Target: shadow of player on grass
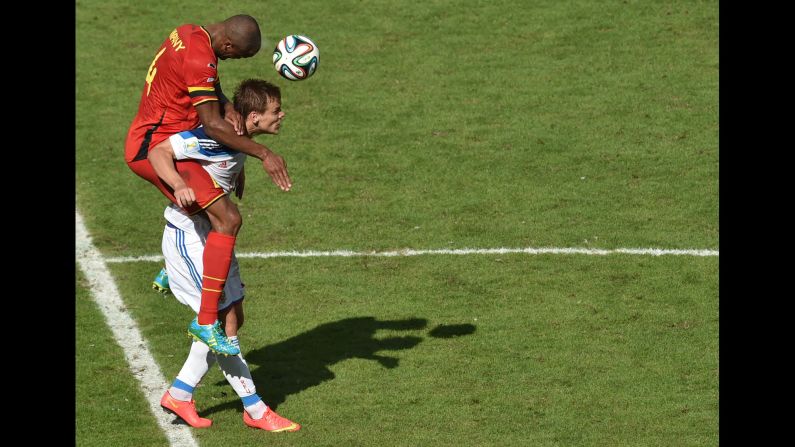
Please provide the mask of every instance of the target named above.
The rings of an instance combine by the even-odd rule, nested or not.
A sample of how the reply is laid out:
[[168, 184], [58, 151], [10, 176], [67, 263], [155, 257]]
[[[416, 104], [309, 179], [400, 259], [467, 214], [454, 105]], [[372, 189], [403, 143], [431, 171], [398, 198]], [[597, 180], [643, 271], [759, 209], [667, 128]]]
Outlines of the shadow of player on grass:
[[[280, 342], [244, 353], [257, 388], [257, 392], [266, 404], [275, 410], [289, 396], [336, 378], [329, 367], [343, 360], [356, 358], [377, 361], [382, 367], [390, 369], [398, 367], [399, 359], [381, 352], [411, 349], [423, 341], [422, 337], [412, 335], [375, 338], [377, 330], [408, 331], [426, 329], [427, 319], [415, 318], [396, 320], [378, 320], [373, 317], [354, 317], [320, 325], [315, 328]], [[476, 326], [469, 324], [456, 325], [439, 325], [427, 334], [435, 338], [447, 338], [474, 333]], [[232, 402], [228, 402], [211, 407], [201, 412], [203, 417], [228, 408], [242, 409], [240, 401], [236, 399]], [[223, 379], [215, 385], [229, 386]]]

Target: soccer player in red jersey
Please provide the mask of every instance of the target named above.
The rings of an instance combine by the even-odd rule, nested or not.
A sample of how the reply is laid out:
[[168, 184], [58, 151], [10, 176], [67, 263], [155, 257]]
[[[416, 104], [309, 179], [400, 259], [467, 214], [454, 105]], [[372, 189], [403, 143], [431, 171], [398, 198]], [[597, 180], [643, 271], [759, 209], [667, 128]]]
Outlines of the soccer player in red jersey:
[[[195, 388], [205, 376], [212, 364], [217, 362], [226, 379], [240, 398], [244, 406], [243, 421], [248, 426], [272, 432], [298, 431], [301, 425], [281, 416], [265, 403], [259, 395], [248, 365], [242, 353], [234, 356], [214, 355], [206, 344], [194, 340], [182, 368], [169, 389], [164, 392], [160, 402], [165, 410], [176, 414], [192, 427], [201, 428], [210, 427], [212, 420], [198, 416], [193, 395]], [[198, 314], [201, 306], [201, 289], [199, 279], [203, 272], [203, 249], [210, 226], [206, 213], [190, 214], [172, 202], [163, 213], [167, 223], [164, 228], [162, 249], [169, 276], [169, 288], [175, 298]], [[202, 166], [224, 190], [242, 199], [245, 184], [244, 163], [248, 157], [243, 153], [232, 151], [207, 137], [202, 127], [176, 134], [152, 148], [153, 152], [165, 151], [176, 159], [202, 159]], [[250, 79], [242, 82], [235, 91], [234, 105], [244, 119], [245, 136], [250, 137], [263, 134], [278, 135], [285, 113], [281, 108], [281, 93], [279, 88], [262, 79]], [[245, 319], [243, 310], [245, 287], [241, 280], [239, 264], [234, 256], [222, 297], [219, 301], [219, 318], [231, 343], [239, 347], [238, 332]]]
[[238, 355], [239, 349], [228, 341], [217, 320], [218, 301], [228, 275], [236, 237], [242, 223], [242, 218], [236, 206], [196, 160], [176, 161], [152, 156], [151, 148], [176, 133], [202, 126], [209, 137], [235, 150], [258, 158], [276, 185], [286, 192], [292, 187], [283, 158], [263, 145], [243, 136], [241, 117], [221, 91], [217, 69], [218, 60], [252, 57], [260, 50], [261, 38], [259, 26], [253, 16], [235, 15], [221, 22], [203, 26], [188, 24], [174, 29], [160, 47], [148, 69], [137, 114], [130, 127], [125, 144], [125, 160], [132, 171], [156, 186], [165, 196], [191, 213], [206, 211], [213, 228], [208, 235], [203, 255], [204, 269], [199, 317], [188, 326], [189, 333], [209, 346], [214, 352], [226, 355]]

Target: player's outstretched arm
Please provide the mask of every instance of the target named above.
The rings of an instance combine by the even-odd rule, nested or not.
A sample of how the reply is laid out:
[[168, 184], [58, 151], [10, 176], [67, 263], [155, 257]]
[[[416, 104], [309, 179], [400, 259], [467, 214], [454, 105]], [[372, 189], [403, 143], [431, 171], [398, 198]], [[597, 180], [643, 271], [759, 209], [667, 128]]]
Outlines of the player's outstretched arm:
[[274, 183], [284, 191], [289, 191], [291, 183], [283, 158], [263, 145], [255, 142], [249, 138], [237, 135], [231, 124], [221, 118], [219, 101], [208, 101], [196, 106], [196, 110], [208, 136], [218, 142], [235, 150], [260, 159], [266, 172], [270, 175]]
[[175, 158], [169, 139], [164, 141], [149, 150], [147, 157], [156, 174], [174, 190], [174, 195], [177, 200], [177, 204], [185, 209], [196, 201], [195, 192], [187, 186], [183, 179], [177, 171], [173, 161]]

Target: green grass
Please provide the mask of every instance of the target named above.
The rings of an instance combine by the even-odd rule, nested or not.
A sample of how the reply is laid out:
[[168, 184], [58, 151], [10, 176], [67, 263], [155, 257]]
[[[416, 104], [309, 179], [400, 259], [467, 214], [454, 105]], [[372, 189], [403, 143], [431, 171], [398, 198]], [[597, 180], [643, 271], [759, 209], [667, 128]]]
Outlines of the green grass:
[[114, 340], [99, 309], [89, 296], [88, 285], [82, 273], [78, 271], [76, 279], [76, 313], [79, 317], [76, 323], [76, 375], [76, 408], [76, 441], [79, 446], [105, 446], [109, 445], [140, 446], [162, 446], [168, 442], [152, 416], [136, 379], [131, 375], [121, 349]]
[[[145, 72], [158, 45], [175, 26], [189, 22], [206, 24], [243, 11], [258, 17], [266, 43], [255, 58], [221, 62], [220, 71], [226, 92], [247, 77], [263, 77], [281, 86], [286, 117], [281, 134], [258, 139], [285, 157], [294, 186], [290, 193], [279, 192], [255, 160], [249, 159], [238, 251], [496, 247], [592, 247], [718, 248], [718, 2], [573, 1], [306, 1], [278, 4], [193, 2], [188, 12], [180, 2], [79, 1], [77, 7], [77, 203], [97, 246], [105, 256], [158, 254], [166, 199], [123, 164], [123, 139], [136, 110]], [[242, 343], [261, 396], [306, 427], [299, 432], [277, 437], [243, 427], [240, 402], [215, 368], [196, 391], [199, 413], [215, 420], [212, 430], [193, 430], [201, 445], [479, 445], [697, 446], [718, 444], [718, 258], [620, 256], [418, 256], [413, 258], [241, 259], [247, 294]], [[165, 443], [106, 327], [78, 283], [77, 445], [145, 445]], [[160, 267], [154, 263], [110, 265], [121, 292], [168, 381], [179, 371], [188, 349], [184, 332], [191, 310], [147, 288]], [[286, 33], [308, 34], [320, 47], [320, 66], [312, 79], [295, 83], [280, 79], [270, 63], [270, 47]], [[114, 420], [102, 421], [94, 402], [124, 397], [135, 403], [136, 422], [121, 431]], [[99, 388], [83, 372], [114, 367]], [[90, 338], [110, 344], [98, 355], [86, 355]]]
[[[499, 257], [440, 257], [355, 260], [242, 260], [247, 291], [247, 323], [243, 330], [243, 350], [263, 397], [285, 414], [299, 419], [307, 428], [282, 442], [303, 445], [423, 445], [667, 445], [673, 440], [689, 445], [714, 445], [717, 404], [717, 301], [703, 298], [717, 295], [717, 260], [668, 258], [549, 256], [510, 255]], [[113, 266], [132, 313], [142, 329], [167, 377], [176, 375], [184, 359], [177, 355], [188, 348], [181, 334], [190, 316], [187, 308], [148, 289], [141, 279], [152, 275], [153, 263]], [[195, 431], [199, 439], [215, 446], [228, 438], [254, 443], [259, 435], [242, 428], [240, 401], [214, 368], [196, 392], [201, 414], [216, 420], [212, 430]]]

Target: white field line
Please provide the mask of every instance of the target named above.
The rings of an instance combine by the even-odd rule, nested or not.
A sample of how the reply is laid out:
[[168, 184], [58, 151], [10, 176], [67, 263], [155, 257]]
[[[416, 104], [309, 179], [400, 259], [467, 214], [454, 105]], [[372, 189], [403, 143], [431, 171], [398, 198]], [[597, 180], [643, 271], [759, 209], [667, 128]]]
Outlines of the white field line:
[[161, 397], [168, 384], [150, 352], [136, 324], [127, 311], [112, 277], [100, 253], [93, 245], [91, 238], [84, 225], [81, 215], [76, 210], [76, 261], [89, 282], [92, 295], [105, 317], [106, 321], [118, 343], [122, 348], [131, 372], [135, 376], [155, 418], [168, 439], [171, 446], [199, 446], [187, 425], [172, 425], [173, 417], [162, 410], [159, 403]]
[[[512, 254], [529, 254], [533, 255], [546, 254], [561, 254], [600, 255], [620, 254], [658, 256], [669, 255], [684, 256], [715, 257], [719, 255], [718, 250], [704, 249], [675, 249], [641, 248], [596, 249], [586, 248], [535, 248], [530, 247], [526, 248], [456, 249], [430, 249], [422, 250], [407, 249], [392, 251], [376, 252], [372, 251], [362, 252], [344, 250], [324, 251], [293, 251], [237, 253], [237, 258], [267, 258], [290, 257], [359, 257], [363, 256], [380, 257], [387, 257], [433, 255]], [[163, 260], [162, 255], [145, 255], [143, 256], [133, 256], [111, 257], [104, 259], [108, 263], [145, 262], [159, 262]]]

